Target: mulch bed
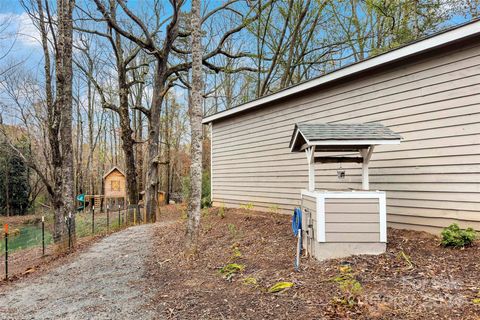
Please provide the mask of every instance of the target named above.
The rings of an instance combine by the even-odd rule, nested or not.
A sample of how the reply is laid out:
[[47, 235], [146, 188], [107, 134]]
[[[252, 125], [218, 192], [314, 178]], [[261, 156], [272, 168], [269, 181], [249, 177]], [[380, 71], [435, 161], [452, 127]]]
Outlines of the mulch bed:
[[[480, 319], [480, 306], [472, 301], [480, 296], [480, 244], [461, 250], [440, 247], [438, 238], [426, 233], [392, 229], [388, 230], [389, 243], [386, 253], [378, 256], [360, 256], [319, 262], [311, 258], [302, 258], [300, 272], [294, 272], [293, 267], [296, 240], [292, 236], [289, 216], [225, 208], [224, 215], [216, 208], [209, 210], [202, 219], [201, 238], [196, 259], [184, 255], [185, 211], [177, 206], [167, 210], [172, 216], [172, 211], [177, 210], [178, 223], [169, 228], [156, 228], [155, 251], [147, 266], [151, 287], [146, 289], [157, 291], [155, 301], [150, 305], [165, 317], [172, 319], [334, 319], [352, 318], [365, 319]], [[243, 265], [245, 269], [228, 280], [218, 270], [231, 262]], [[341, 284], [333, 279], [346, 274], [361, 285], [360, 290], [352, 292], [347, 285], [342, 291]], [[267, 289], [279, 281], [294, 282], [294, 287], [279, 293], [268, 293]]]

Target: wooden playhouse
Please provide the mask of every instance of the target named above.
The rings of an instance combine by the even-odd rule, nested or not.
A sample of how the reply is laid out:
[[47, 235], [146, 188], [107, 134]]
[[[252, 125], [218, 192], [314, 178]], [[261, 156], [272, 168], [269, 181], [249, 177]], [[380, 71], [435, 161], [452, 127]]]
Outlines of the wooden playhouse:
[[127, 204], [126, 199], [127, 196], [126, 191], [126, 176], [124, 172], [117, 167], [113, 166], [102, 178], [103, 182], [103, 202], [104, 208], [108, 207], [113, 209], [118, 207], [125, 208]]

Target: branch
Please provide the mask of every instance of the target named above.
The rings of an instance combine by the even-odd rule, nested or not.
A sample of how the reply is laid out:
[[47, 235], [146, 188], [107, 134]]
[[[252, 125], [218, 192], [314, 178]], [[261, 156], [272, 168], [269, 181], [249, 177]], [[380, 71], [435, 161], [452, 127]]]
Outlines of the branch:
[[138, 110], [144, 114], [147, 118], [150, 118], [151, 115], [151, 111], [148, 109], [144, 107], [139, 105], [136, 105], [132, 107], [132, 109], [137, 110]]
[[95, 3], [98, 9], [106, 20], [109, 26], [116, 30], [119, 33], [126, 38], [137, 44], [143, 48], [147, 50], [152, 54], [158, 55], [157, 49], [153, 43], [142, 39], [123, 29], [118, 25], [117, 21], [113, 19], [101, 1], [102, 0], [94, 0]]
[[39, 169], [35, 163], [29, 159], [12, 143], [8, 137], [7, 133], [5, 131], [3, 126], [0, 127], [0, 132], [4, 135], [5, 139], [4, 139], [12, 150], [25, 162], [25, 164], [35, 171], [42, 181], [46, 187], [48, 193], [52, 196], [54, 195], [54, 190], [50, 182], [44, 174], [44, 170]]
[[109, 109], [118, 113], [119, 113], [119, 108], [115, 105], [107, 102], [104, 93], [103, 89], [96, 80], [91, 73], [86, 70], [83, 66], [74, 59], [73, 61], [76, 66], [81, 70], [94, 85], [100, 95], [101, 103], [103, 108]]

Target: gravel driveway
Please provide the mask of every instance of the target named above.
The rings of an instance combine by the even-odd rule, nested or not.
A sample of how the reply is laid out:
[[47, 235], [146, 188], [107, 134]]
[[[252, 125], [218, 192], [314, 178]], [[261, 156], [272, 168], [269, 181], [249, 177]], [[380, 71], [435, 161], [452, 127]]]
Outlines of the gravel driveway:
[[147, 291], [144, 262], [152, 251], [152, 238], [154, 229], [160, 224], [148, 224], [129, 228], [111, 235], [94, 244], [86, 251], [78, 255], [75, 260], [56, 268], [37, 278], [28, 278], [13, 285], [0, 294], [0, 319], [133, 319], [149, 319], [158, 318], [158, 314], [154, 314], [143, 306], [150, 302], [151, 293]]

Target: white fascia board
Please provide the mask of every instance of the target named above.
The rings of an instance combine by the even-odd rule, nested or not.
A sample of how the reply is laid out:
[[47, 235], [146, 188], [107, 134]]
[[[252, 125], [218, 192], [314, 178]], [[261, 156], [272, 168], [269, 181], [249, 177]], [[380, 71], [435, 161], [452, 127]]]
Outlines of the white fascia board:
[[[300, 133], [303, 138], [304, 138], [305, 142], [308, 146], [311, 146], [309, 141], [305, 136], [299, 129], [299, 128], [294, 129], [296, 130], [295, 136], [291, 147], [290, 150], [292, 153], [299, 133]], [[300, 150], [303, 151], [303, 150], [304, 149]]]
[[275, 93], [213, 115], [205, 117], [201, 122], [204, 124], [253, 108], [257, 106], [283, 98], [350, 75], [363, 71], [416, 54], [459, 40], [475, 35], [480, 33], [480, 20], [472, 23], [450, 30], [420, 41], [410, 44], [380, 55], [346, 67], [325, 75]]
[[300, 194], [312, 197], [316, 197], [321, 196], [327, 198], [363, 198], [361, 197], [376, 198], [380, 197], [386, 194], [385, 191], [378, 191], [380, 190], [372, 191], [358, 190], [334, 191], [322, 190], [310, 191], [303, 189]]

